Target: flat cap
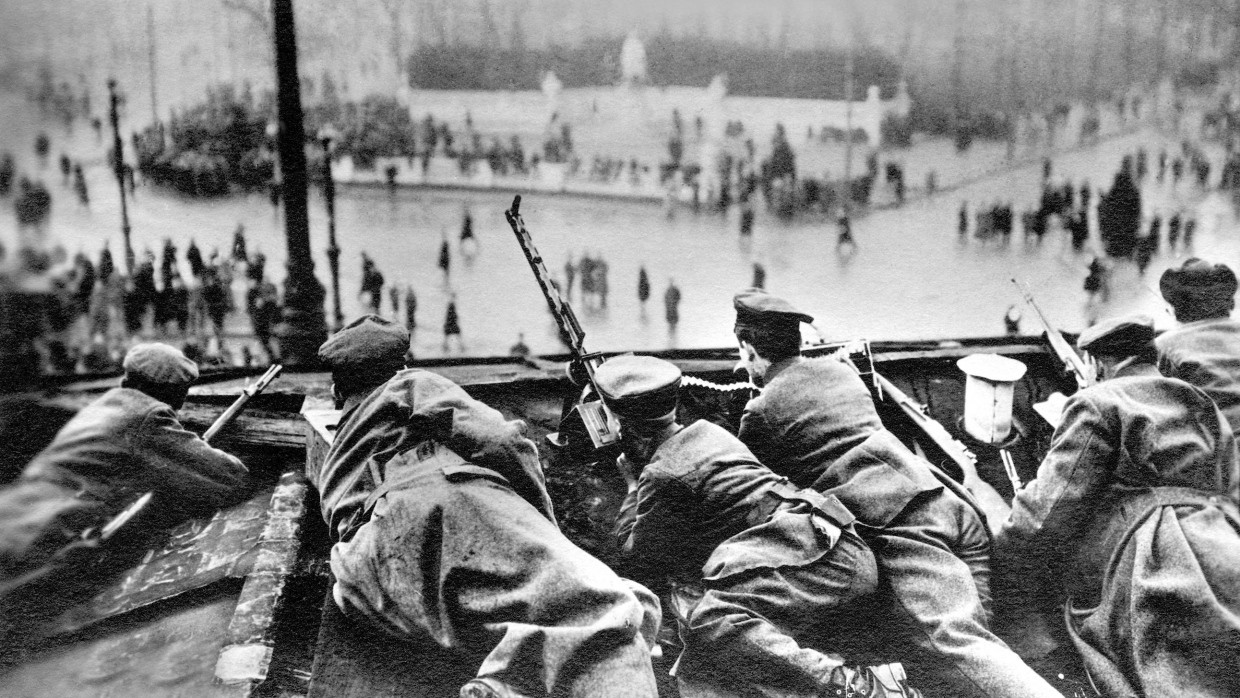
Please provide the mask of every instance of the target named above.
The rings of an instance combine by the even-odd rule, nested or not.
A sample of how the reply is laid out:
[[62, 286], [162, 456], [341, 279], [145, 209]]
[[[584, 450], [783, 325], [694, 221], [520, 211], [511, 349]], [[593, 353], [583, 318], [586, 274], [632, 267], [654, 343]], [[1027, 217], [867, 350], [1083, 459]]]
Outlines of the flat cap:
[[620, 417], [644, 420], [661, 420], [674, 415], [678, 399], [678, 392], [682, 374], [680, 369], [672, 363], [655, 357], [645, 356], [621, 355], [607, 360], [595, 372], [595, 381], [607, 406]]
[[1128, 315], [1101, 321], [1083, 331], [1078, 338], [1077, 347], [1081, 350], [1100, 355], [1122, 356], [1135, 354], [1149, 347], [1153, 342], [1156, 336], [1153, 319], [1146, 315]]
[[130, 348], [123, 360], [123, 368], [127, 376], [139, 378], [152, 383], [168, 385], [187, 385], [198, 379], [199, 373], [197, 365], [178, 349], [163, 343], [142, 343]]
[[1178, 309], [1187, 307], [1197, 311], [1193, 314], [1204, 317], [1230, 314], [1234, 297], [1237, 291], [1237, 277], [1229, 267], [1223, 264], [1211, 264], [1198, 258], [1189, 258], [1181, 267], [1168, 269], [1161, 275], [1159, 284], [1161, 294], [1166, 301]]
[[813, 317], [794, 308], [788, 301], [756, 288], [749, 288], [735, 294], [733, 304], [737, 314], [736, 326], [760, 329], [798, 328], [800, 323], [812, 323]]
[[395, 372], [405, 365], [409, 349], [410, 336], [407, 330], [392, 321], [373, 315], [366, 315], [352, 322], [330, 337], [318, 350], [318, 358], [335, 374], [378, 375]]

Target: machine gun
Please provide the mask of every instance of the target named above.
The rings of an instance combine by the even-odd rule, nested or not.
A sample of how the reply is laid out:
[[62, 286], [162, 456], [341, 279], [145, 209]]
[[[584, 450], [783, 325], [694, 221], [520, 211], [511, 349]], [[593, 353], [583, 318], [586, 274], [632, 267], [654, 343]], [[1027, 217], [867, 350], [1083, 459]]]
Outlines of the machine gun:
[[[600, 353], [587, 353], [584, 348], [584, 333], [572, 309], [552, 283], [550, 275], [525, 226], [519, 211], [521, 197], [517, 194], [505, 216], [513, 231], [546, 300], [551, 313], [556, 320], [562, 340], [571, 353], [572, 359], [569, 365], [569, 376], [575, 385], [583, 385], [583, 394], [571, 411], [564, 415], [561, 422], [561, 432], [573, 433], [576, 425], [568, 423], [574, 414], [579, 418], [595, 449], [611, 446], [619, 442], [619, 423], [602, 400], [595, 379], [595, 370], [604, 360]], [[568, 445], [557, 432], [547, 436], [549, 441], [558, 446]]]
[[1096, 382], [1095, 372], [1088, 366], [1068, 343], [1057, 329], [1053, 327], [1034, 299], [1032, 293], [1013, 278], [1012, 282], [1021, 294], [1023, 298], [1035, 311], [1045, 329], [1047, 339], [1055, 353], [1063, 363], [1066, 371], [1073, 373], [1079, 388], [1086, 388]]

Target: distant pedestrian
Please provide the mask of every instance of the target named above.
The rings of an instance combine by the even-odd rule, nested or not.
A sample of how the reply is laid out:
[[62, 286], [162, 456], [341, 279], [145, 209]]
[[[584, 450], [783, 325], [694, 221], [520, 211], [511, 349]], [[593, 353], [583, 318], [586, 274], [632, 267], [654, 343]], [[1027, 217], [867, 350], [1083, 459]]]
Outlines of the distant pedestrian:
[[450, 272], [451, 257], [449, 245], [445, 236], [441, 243], [438, 261], [438, 266], [443, 272], [446, 281]]
[[370, 309], [371, 313], [379, 315], [382, 301], [382, 292], [385, 281], [384, 277], [372, 260], [366, 253], [362, 253], [362, 277], [359, 295]]
[[1177, 212], [1172, 214], [1167, 224], [1168, 232], [1168, 238], [1169, 248], [1174, 251], [1178, 243], [1181, 230], [1181, 215]]
[[41, 163], [46, 161], [50, 151], [50, 139], [45, 132], [41, 132], [36, 135], [34, 151]]
[[455, 302], [455, 295], [450, 297], [446, 311], [444, 325], [444, 330], [443, 351], [448, 351], [450, 337], [456, 337], [458, 346], [462, 352], [464, 349], [457, 308]]
[[187, 261], [190, 267], [192, 276], [199, 280], [203, 276], [205, 269], [205, 264], [200, 250], [196, 244], [195, 240], [191, 238], [186, 254]]
[[70, 182], [70, 177], [72, 173], [72, 162], [67, 154], [61, 153], [59, 160], [59, 165], [62, 176], [62, 185], [67, 186]]
[[6, 151], [0, 158], [0, 196], [7, 196], [11, 190], [14, 177], [16, 173], [16, 166], [12, 154]]
[[72, 167], [73, 185], [79, 201], [83, 206], [89, 206], [89, 199], [87, 185], [81, 165], [78, 164]]
[[407, 327], [411, 333], [416, 329], [417, 325], [416, 319], [417, 301], [416, 295], [411, 285], [406, 287], [405, 298], [405, 307], [406, 323]]
[[1139, 275], [1143, 276], [1151, 261], [1154, 251], [1154, 239], [1149, 235], [1137, 238], [1135, 249], [1136, 261]]
[[962, 201], [958, 213], [958, 234], [961, 236], [967, 236], [969, 225], [969, 217], [967, 203]]
[[574, 262], [572, 253], [570, 252], [564, 266], [565, 276], [565, 291], [566, 297], [571, 298], [573, 291], [574, 284], [577, 268]]
[[744, 236], [748, 236], [752, 235], [755, 216], [754, 208], [750, 204], [745, 203], [742, 208], [740, 218], [740, 235]]
[[1014, 304], [1009, 306], [1004, 316], [1004, 325], [1006, 334], [1014, 336], [1019, 334], [1020, 330], [1021, 310]]
[[857, 246], [854, 238], [851, 232], [851, 225], [848, 216], [841, 216], [838, 220], [838, 229], [837, 250], [845, 245], [849, 245], [855, 250]]
[[245, 228], [242, 223], [238, 223], [234, 232], [234, 236], [232, 250], [232, 259], [236, 262], [240, 263], [248, 260], [248, 256], [247, 243], [245, 233]]
[[1150, 245], [1152, 253], [1157, 253], [1161, 244], [1161, 235], [1162, 221], [1159, 215], [1155, 214], [1151, 219], [1149, 231]]
[[651, 289], [648, 275], [643, 265], [641, 268], [640, 266], [637, 287], [637, 294], [639, 302], [644, 310], [645, 305], [650, 296]]
[[399, 313], [399, 309], [400, 293], [397, 285], [394, 283], [388, 287], [389, 298], [392, 310], [393, 318], [398, 317]]
[[463, 221], [460, 236], [460, 244], [463, 255], [468, 259], [472, 259], [477, 254], [477, 241], [473, 229], [473, 220], [470, 213], [466, 211], [463, 217]]
[[1091, 302], [1100, 297], [1103, 302], [1109, 300], [1109, 285], [1108, 270], [1106, 265], [1100, 257], [1095, 256], [1088, 268], [1088, 274], [1083, 285], [1090, 297]]
[[674, 329], [678, 325], [679, 319], [679, 304], [681, 300], [681, 292], [672, 279], [669, 279], [669, 284], [664, 296], [665, 310], [665, 316], [669, 327]]
[[253, 283], [247, 292], [246, 299], [247, 310], [257, 339], [265, 352], [269, 362], [274, 362], [278, 356], [273, 339], [273, 330], [280, 318], [281, 310], [279, 304], [278, 292], [274, 284], [262, 277], [261, 272], [256, 278], [252, 277]]
[[1192, 248], [1197, 221], [1193, 218], [1188, 218], [1183, 222], [1184, 245], [1185, 249]]
[[529, 356], [531, 352], [529, 347], [525, 344], [523, 333], [519, 333], [517, 342], [509, 348], [509, 355], [523, 358]]
[[759, 263], [753, 263], [753, 277], [751, 287], [758, 289], [764, 289], [765, 287], [766, 271], [763, 265]]
[[594, 266], [595, 282], [595, 290], [599, 299], [600, 308], [606, 308], [609, 290], [608, 277], [609, 266], [605, 259], [600, 256], [596, 261]]

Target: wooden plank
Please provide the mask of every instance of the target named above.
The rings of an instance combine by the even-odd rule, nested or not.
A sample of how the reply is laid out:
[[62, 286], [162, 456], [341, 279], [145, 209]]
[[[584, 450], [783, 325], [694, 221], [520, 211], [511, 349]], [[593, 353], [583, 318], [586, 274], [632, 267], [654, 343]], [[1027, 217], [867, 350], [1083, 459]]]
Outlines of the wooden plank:
[[301, 473], [292, 470], [282, 477], [270, 498], [269, 514], [257, 545], [255, 561], [248, 573], [216, 664], [215, 676], [223, 684], [250, 686], [250, 692], [266, 679], [275, 645], [273, 630], [275, 614], [279, 609], [287, 581], [294, 568], [300, 549], [300, 534], [306, 509], [309, 484]]
[[[271, 447], [301, 450], [304, 446], [304, 433], [295, 411], [270, 411], [254, 408], [246, 408], [230, 426], [220, 433], [218, 445], [234, 448], [257, 447]], [[179, 420], [188, 429], [197, 433], [203, 433], [227, 408], [227, 404], [211, 404], [189, 400], [177, 412]], [[64, 393], [51, 399], [50, 404], [77, 411], [94, 401], [99, 395], [86, 393]]]
[[389, 636], [368, 625], [351, 621], [338, 609], [329, 591], [323, 602], [321, 623], [307, 698], [419, 698], [457, 695], [460, 686], [475, 675], [477, 664], [466, 659], [459, 654], [445, 650], [429, 642], [416, 642]]

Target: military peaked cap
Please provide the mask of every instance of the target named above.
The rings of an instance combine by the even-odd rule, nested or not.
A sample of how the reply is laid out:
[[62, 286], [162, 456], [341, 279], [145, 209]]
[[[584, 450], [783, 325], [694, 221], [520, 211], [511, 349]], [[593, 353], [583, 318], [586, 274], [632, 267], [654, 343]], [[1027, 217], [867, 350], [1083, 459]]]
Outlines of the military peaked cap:
[[1189, 258], [1181, 267], [1168, 269], [1161, 276], [1159, 285], [1163, 298], [1175, 308], [1195, 307], [1201, 311], [1197, 314], [1207, 317], [1228, 314], [1231, 310], [1233, 298], [1237, 291], [1237, 277], [1229, 267], [1223, 264], [1212, 264], [1197, 258]]
[[1152, 318], [1146, 315], [1129, 315], [1101, 321], [1082, 332], [1077, 341], [1078, 349], [1097, 355], [1122, 356], [1135, 354], [1149, 347], [1153, 342], [1156, 335]]
[[662, 420], [674, 415], [678, 399], [678, 392], [682, 374], [680, 369], [672, 363], [655, 357], [624, 355], [611, 358], [602, 364], [595, 372], [595, 381], [608, 407], [620, 417], [641, 420]]
[[736, 313], [736, 328], [748, 327], [760, 330], [798, 328], [800, 323], [812, 323], [813, 317], [798, 310], [784, 299], [771, 295], [761, 289], [751, 288], [740, 291], [734, 296], [733, 303]]
[[127, 353], [123, 361], [123, 368], [127, 376], [141, 379], [151, 383], [170, 385], [187, 385], [198, 379], [199, 371], [196, 363], [185, 356], [180, 350], [163, 343], [143, 343], [134, 346]]
[[408, 331], [396, 323], [375, 315], [366, 315], [351, 323], [329, 338], [318, 350], [318, 357], [334, 374], [375, 375], [391, 374], [403, 367], [407, 360], [410, 338]]

